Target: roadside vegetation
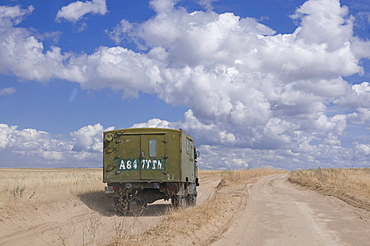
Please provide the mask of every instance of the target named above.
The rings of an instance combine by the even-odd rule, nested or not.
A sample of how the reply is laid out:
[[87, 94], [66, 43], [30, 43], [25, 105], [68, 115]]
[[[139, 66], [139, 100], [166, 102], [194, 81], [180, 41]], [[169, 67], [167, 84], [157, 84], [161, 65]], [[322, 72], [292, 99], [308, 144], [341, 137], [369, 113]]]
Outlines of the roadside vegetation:
[[0, 213], [17, 213], [18, 210], [26, 207], [30, 209], [37, 209], [41, 206], [44, 206], [61, 200], [74, 199], [78, 195], [89, 192], [105, 190], [102, 181], [102, 173], [101, 169], [43, 169], [17, 168], [0, 168]]
[[347, 169], [323, 169], [319, 168], [312, 170], [298, 170], [290, 173], [289, 181], [321, 192], [326, 195], [334, 196], [356, 207], [362, 208], [370, 211], [370, 168], [354, 169], [355, 168]]

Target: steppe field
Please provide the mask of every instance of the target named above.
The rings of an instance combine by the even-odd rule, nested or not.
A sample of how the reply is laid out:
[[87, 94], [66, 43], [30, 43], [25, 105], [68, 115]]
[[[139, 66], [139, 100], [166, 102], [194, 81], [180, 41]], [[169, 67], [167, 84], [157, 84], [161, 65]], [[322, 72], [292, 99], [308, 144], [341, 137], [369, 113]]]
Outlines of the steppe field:
[[[0, 168], [0, 245], [230, 245], [329, 245], [367, 245], [360, 242], [370, 242], [370, 205], [370, 169], [321, 169], [290, 172], [270, 169], [259, 169], [232, 171], [200, 171], [197, 206], [184, 209], [173, 209], [168, 201], [157, 201], [135, 216], [116, 216], [113, 209], [113, 198], [105, 193], [101, 169], [21, 169]], [[339, 224], [349, 225], [344, 233], [337, 229], [336, 218]], [[326, 204], [335, 207], [326, 208]], [[338, 215], [333, 214], [337, 210]]]
[[370, 211], [370, 168], [356, 169], [323, 169], [319, 168], [314, 170], [298, 170], [291, 173], [289, 180], [302, 186], [311, 188], [329, 196], [334, 196], [354, 206]]

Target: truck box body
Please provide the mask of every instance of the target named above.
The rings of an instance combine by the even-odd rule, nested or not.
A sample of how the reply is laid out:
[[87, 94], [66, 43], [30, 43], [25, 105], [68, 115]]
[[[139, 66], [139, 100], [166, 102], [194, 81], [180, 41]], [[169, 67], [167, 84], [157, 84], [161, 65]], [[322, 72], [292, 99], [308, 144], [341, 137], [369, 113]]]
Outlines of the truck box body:
[[194, 143], [192, 138], [182, 130], [154, 128], [131, 128], [104, 132], [104, 178], [103, 182], [107, 183], [140, 182], [195, 182], [196, 175], [194, 166]]
[[[131, 128], [108, 131], [104, 132], [103, 169], [103, 182], [108, 184], [108, 189], [113, 192], [122, 194], [123, 190], [129, 189], [130, 194], [135, 194], [138, 198], [146, 203], [149, 203], [159, 199], [174, 199], [173, 195], [185, 196], [185, 194], [196, 195], [196, 191], [195, 187], [198, 183], [196, 160], [197, 155], [193, 139], [185, 132], [181, 130], [158, 128]], [[171, 190], [174, 194], [170, 194]]]

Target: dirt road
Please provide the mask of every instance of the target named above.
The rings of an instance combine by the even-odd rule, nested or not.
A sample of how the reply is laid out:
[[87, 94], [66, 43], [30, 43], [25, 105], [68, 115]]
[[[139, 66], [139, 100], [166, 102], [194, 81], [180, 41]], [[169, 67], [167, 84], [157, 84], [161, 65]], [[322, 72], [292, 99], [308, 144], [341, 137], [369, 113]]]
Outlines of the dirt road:
[[225, 228], [225, 232], [219, 237], [220, 239], [212, 244], [213, 246], [230, 245], [282, 245], [286, 246], [295, 245], [370, 245], [370, 213], [353, 207], [336, 198], [321, 195], [316, 192], [302, 188], [287, 181], [287, 174], [264, 177], [254, 184], [247, 186], [246, 199], [242, 200], [243, 205], [241, 210], [237, 212], [229, 227]]

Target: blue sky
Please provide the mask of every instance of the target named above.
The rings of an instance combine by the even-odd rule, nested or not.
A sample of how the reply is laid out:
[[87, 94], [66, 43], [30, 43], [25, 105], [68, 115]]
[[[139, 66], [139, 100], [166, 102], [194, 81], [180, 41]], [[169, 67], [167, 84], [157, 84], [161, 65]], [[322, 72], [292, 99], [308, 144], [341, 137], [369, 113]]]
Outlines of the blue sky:
[[131, 1], [96, 0], [88, 1], [36, 1], [10, 0], [0, 2], [0, 167], [98, 167], [102, 165], [102, 132], [106, 130], [134, 127], [157, 127], [182, 128], [195, 138], [201, 157], [199, 163], [201, 169], [235, 169], [267, 166], [286, 169], [328, 167], [369, 167], [370, 149], [369, 137], [370, 103], [370, 4], [363, 0], [252, 0], [248, 1], [228, 0], [177, 1], [173, 0]]

